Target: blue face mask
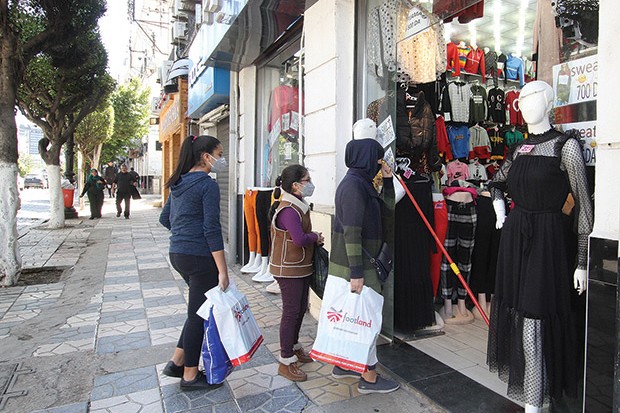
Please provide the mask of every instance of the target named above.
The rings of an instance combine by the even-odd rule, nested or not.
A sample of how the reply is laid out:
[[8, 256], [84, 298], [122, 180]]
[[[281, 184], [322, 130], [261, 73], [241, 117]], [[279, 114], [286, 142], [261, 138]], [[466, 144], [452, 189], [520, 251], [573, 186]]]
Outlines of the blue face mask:
[[208, 155], [215, 160], [211, 165], [211, 171], [216, 173], [220, 173], [225, 171], [227, 167], [227, 163], [225, 157], [223, 156], [219, 158], [215, 158], [215, 157], [209, 154]]
[[308, 197], [312, 196], [315, 188], [314, 184], [312, 182], [308, 182], [302, 187], [301, 192], [302, 197]]

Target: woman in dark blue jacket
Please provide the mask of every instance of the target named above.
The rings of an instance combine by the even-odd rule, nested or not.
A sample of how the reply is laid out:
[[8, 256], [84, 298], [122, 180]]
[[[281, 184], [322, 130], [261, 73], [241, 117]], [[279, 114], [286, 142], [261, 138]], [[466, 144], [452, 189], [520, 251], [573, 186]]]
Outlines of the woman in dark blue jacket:
[[198, 370], [198, 366], [204, 330], [202, 318], [195, 313], [206, 299], [203, 293], [218, 285], [224, 291], [228, 286], [229, 280], [220, 221], [220, 193], [218, 184], [207, 174], [211, 172], [220, 172], [226, 170], [226, 162], [223, 156], [223, 148], [219, 140], [211, 136], [187, 136], [181, 147], [178, 163], [174, 172], [166, 184], [171, 193], [160, 216], [159, 222], [171, 231], [169, 254], [171, 264], [181, 275], [189, 287], [188, 313], [183, 329], [173, 356], [163, 371], [165, 375], [181, 378], [180, 386], [182, 390], [206, 389], [216, 386], [208, 385], [204, 373]]

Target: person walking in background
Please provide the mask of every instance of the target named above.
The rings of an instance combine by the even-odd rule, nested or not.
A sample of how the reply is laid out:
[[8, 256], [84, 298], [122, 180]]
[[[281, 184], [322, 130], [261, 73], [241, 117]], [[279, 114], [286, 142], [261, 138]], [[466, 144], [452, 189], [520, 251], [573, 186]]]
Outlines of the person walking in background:
[[84, 197], [84, 194], [88, 194], [91, 215], [89, 219], [102, 218], [102, 208], [104, 201], [104, 189], [106, 186], [106, 182], [103, 177], [100, 176], [97, 169], [93, 168], [90, 173], [87, 179], [80, 197]]
[[[347, 144], [345, 152], [345, 164], [349, 169], [337, 188], [335, 198], [335, 212], [329, 268], [329, 274], [343, 278], [350, 282], [351, 292], [361, 293], [364, 284], [381, 294], [382, 288], [375, 268], [363, 254], [364, 249], [373, 257], [377, 255], [383, 241], [388, 238], [385, 233], [392, 227], [389, 223], [394, 213], [394, 190], [392, 170], [383, 160], [384, 151], [380, 143], [371, 138], [352, 140]], [[400, 384], [377, 375], [375, 364], [362, 374], [335, 366], [332, 371], [332, 376], [336, 378], [353, 377], [360, 378], [357, 389], [361, 393], [388, 393], [398, 389]], [[373, 178], [381, 169], [383, 178], [383, 197], [381, 197], [373, 185]]]
[[300, 165], [290, 165], [284, 169], [275, 184], [281, 187], [283, 193], [280, 201], [276, 201], [272, 207], [271, 222], [270, 272], [278, 282], [282, 297], [282, 314], [280, 326], [280, 362], [278, 373], [291, 381], [306, 381], [307, 375], [299, 368], [297, 363], [309, 363], [313, 361], [306, 353], [298, 341], [302, 323], [308, 304], [310, 277], [313, 273], [313, 250], [315, 244], [322, 244], [324, 240], [321, 233], [312, 232], [309, 207], [304, 198], [312, 196], [314, 187], [307, 169]]
[[131, 187], [136, 185], [134, 178], [129, 173], [125, 164], [121, 165], [121, 171], [117, 174], [112, 187], [112, 192], [116, 191], [116, 201], [117, 217], [119, 217], [123, 211], [121, 204], [124, 200], [124, 217], [129, 220], [130, 213]]
[[204, 331], [203, 319], [195, 313], [205, 301], [205, 292], [217, 286], [224, 290], [228, 287], [229, 281], [220, 220], [220, 192], [218, 184], [208, 174], [212, 172], [220, 172], [226, 170], [226, 162], [223, 156], [223, 148], [219, 140], [211, 136], [187, 136], [181, 147], [178, 163], [174, 172], [165, 185], [170, 189], [170, 194], [159, 218], [159, 222], [171, 231], [169, 253], [170, 261], [174, 269], [179, 272], [189, 287], [187, 318], [173, 355], [162, 372], [168, 376], [181, 378], [180, 386], [182, 390], [207, 389], [221, 386], [208, 384], [204, 372], [198, 370]]
[[136, 183], [136, 186], [139, 186], [140, 184], [140, 175], [135, 171], [133, 167], [131, 167], [129, 173], [133, 178]]
[[107, 181], [109, 197], [111, 198], [115, 196], [115, 194], [112, 188], [113, 188], [113, 183], [115, 180], [118, 170], [114, 164], [113, 162], [108, 162], [108, 166], [106, 168], [104, 172], [104, 176], [106, 183]]

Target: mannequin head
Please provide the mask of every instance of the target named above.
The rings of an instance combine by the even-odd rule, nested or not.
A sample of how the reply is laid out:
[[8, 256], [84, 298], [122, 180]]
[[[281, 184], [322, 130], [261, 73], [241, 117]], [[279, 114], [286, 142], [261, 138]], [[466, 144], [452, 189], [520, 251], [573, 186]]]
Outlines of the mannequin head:
[[377, 129], [376, 125], [374, 121], [368, 118], [363, 118], [365, 119], [361, 119], [354, 123], [353, 128], [353, 135], [354, 139], [360, 139], [369, 138], [376, 139]]
[[549, 129], [550, 125], [548, 115], [553, 106], [554, 94], [553, 90], [550, 85], [543, 81], [533, 81], [525, 85], [521, 91], [519, 98], [519, 107], [524, 120], [528, 125], [528, 130], [532, 133], [542, 133]]

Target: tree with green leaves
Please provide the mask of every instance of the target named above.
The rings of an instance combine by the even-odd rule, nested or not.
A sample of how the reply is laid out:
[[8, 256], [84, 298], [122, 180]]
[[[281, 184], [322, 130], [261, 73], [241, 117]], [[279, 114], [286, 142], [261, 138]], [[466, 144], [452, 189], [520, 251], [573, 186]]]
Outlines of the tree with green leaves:
[[118, 159], [127, 157], [128, 151], [136, 148], [140, 146], [141, 140], [149, 131], [149, 118], [150, 106], [149, 102], [150, 94], [150, 88], [142, 86], [139, 79], [133, 78], [125, 84], [118, 86], [112, 95], [111, 99], [114, 110], [114, 129], [111, 138], [104, 143], [102, 153], [101, 160], [105, 162], [114, 161]]
[[44, 136], [39, 143], [39, 150], [48, 170], [51, 209], [48, 228], [60, 228], [64, 226], [64, 204], [60, 184], [60, 151], [65, 142], [73, 135], [77, 126], [86, 116], [97, 108], [113, 89], [114, 81], [106, 71], [107, 55], [96, 26], [90, 32], [80, 33], [72, 40], [70, 49], [65, 45], [59, 46], [47, 54], [36, 56], [26, 68], [24, 80], [18, 89], [17, 104], [24, 116], [43, 130]]
[[86, 116], [76, 129], [74, 136], [75, 143], [79, 152], [83, 155], [83, 164], [78, 166], [80, 171], [92, 168], [98, 168], [100, 163], [102, 148], [104, 144], [110, 140], [114, 129], [114, 110], [111, 104], [110, 100], [106, 100], [98, 109]]
[[17, 161], [18, 157], [15, 111], [17, 104], [30, 120], [43, 128], [45, 137], [40, 146], [46, 164], [55, 173], [49, 174], [53, 185], [52, 215], [50, 221], [52, 228], [64, 225], [64, 213], [59, 220], [58, 215], [63, 213], [60, 183], [59, 155], [61, 146], [83, 118], [98, 105], [100, 100], [111, 88], [112, 80], [105, 72], [107, 57], [98, 33], [98, 19], [105, 13], [105, 0], [0, 0], [0, 217], [0, 282], [5, 285], [12, 285], [17, 281], [21, 268], [21, 257], [18, 251], [16, 217], [19, 206], [19, 196], [16, 179], [18, 171]]

